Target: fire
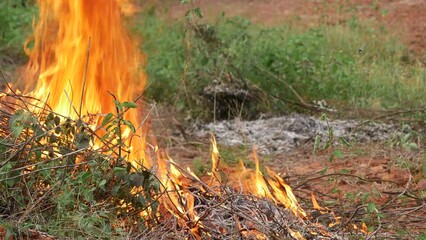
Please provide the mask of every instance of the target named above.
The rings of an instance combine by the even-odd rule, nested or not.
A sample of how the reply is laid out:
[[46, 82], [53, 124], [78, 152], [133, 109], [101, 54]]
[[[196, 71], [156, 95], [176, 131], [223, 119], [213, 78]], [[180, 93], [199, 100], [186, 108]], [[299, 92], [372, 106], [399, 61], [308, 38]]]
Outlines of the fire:
[[218, 172], [220, 161], [219, 151], [217, 145], [215, 137], [212, 134], [211, 139], [211, 144], [212, 148], [211, 155], [212, 169], [210, 173], [211, 177], [209, 184], [209, 186], [216, 182], [216, 183], [221, 180], [219, 175]]
[[[25, 46], [29, 59], [23, 78], [26, 86], [35, 86], [33, 90], [25, 89], [34, 97], [46, 102], [56, 113], [75, 119], [92, 114], [98, 114], [116, 113], [113, 95], [118, 101], [133, 101], [145, 88], [146, 76], [142, 69], [144, 62], [144, 56], [139, 53], [137, 41], [128, 34], [122, 25], [122, 12], [129, 13], [131, 9], [127, 0], [113, 0], [109, 1], [101, 0], [75, 0], [69, 1], [59, 0], [38, 0], [39, 16], [33, 38], [28, 40]], [[144, 139], [140, 137], [130, 138], [130, 129], [123, 127], [124, 137], [128, 139], [126, 143], [130, 152], [129, 159], [139, 159], [139, 164], [144, 160], [143, 164], [149, 168], [149, 164], [144, 155]], [[140, 120], [135, 111], [128, 111], [124, 114], [124, 118], [135, 124]], [[101, 123], [100, 117], [94, 117], [95, 126]], [[102, 130], [98, 130], [102, 136]]]
[[269, 199], [273, 201], [277, 204], [282, 205], [291, 210], [295, 215], [305, 219], [307, 216], [306, 212], [300, 207], [296, 198], [290, 186], [286, 184], [284, 180], [280, 176], [270, 169], [266, 169], [268, 174], [264, 177], [261, 171], [259, 161], [255, 150], [253, 150], [253, 155], [255, 163], [255, 170], [249, 170], [245, 169], [242, 173], [242, 175], [246, 175], [246, 177], [242, 178], [243, 184], [250, 193], [256, 196]]
[[180, 169], [178, 169], [176, 164], [163, 150], [156, 150], [158, 167], [157, 172], [162, 188], [162, 192], [168, 193], [161, 198], [160, 199], [161, 205], [171, 214], [179, 220], [179, 225], [187, 227], [190, 232], [198, 239], [200, 235], [199, 232], [204, 226], [199, 222], [199, 217], [194, 209], [194, 197], [189, 190], [190, 184], [191, 184], [190, 179], [184, 177]]
[[[122, 25], [122, 14], [130, 14], [133, 10], [127, 0], [38, 0], [40, 12], [33, 39], [26, 44], [26, 51], [30, 58], [23, 79], [27, 83], [34, 81], [33, 89], [26, 89], [27, 94], [46, 102], [57, 114], [74, 119], [86, 119], [90, 116], [94, 117], [93, 130], [102, 135], [108, 131], [100, 126], [106, 113], [115, 113], [118, 107], [113, 100], [132, 101], [145, 89], [146, 76], [142, 69], [145, 59], [138, 51], [137, 41], [126, 32]], [[215, 139], [212, 135], [212, 142], [210, 182], [206, 185], [190, 170], [183, 170], [162, 150], [155, 146], [155, 164], [150, 161], [145, 154], [145, 138], [146, 126], [142, 127], [141, 134], [132, 133], [131, 129], [123, 125], [119, 127], [123, 136], [127, 158], [137, 168], [141, 166], [153, 169], [160, 183], [162, 195], [158, 196], [160, 203], [160, 214], [176, 217], [180, 227], [191, 233], [196, 239], [201, 239], [201, 233], [206, 228], [201, 219], [207, 215], [200, 215], [197, 211], [197, 198], [191, 188], [196, 184], [202, 193], [224, 199], [226, 194], [220, 186], [224, 185], [219, 173], [220, 155]], [[300, 206], [290, 186], [277, 174], [268, 168], [264, 174], [261, 170], [258, 158], [254, 149], [253, 153], [255, 169], [246, 169], [243, 164], [239, 183], [244, 193], [253, 195], [260, 199], [265, 199], [287, 209], [301, 222], [308, 218], [307, 214]], [[135, 111], [122, 111], [124, 119], [136, 124], [142, 119]], [[291, 237], [303, 240], [301, 233], [287, 227]], [[140, 213], [141, 218], [150, 216], [151, 212], [148, 210]], [[254, 233], [258, 239], [266, 238], [266, 235]], [[322, 210], [313, 198], [316, 208]]]

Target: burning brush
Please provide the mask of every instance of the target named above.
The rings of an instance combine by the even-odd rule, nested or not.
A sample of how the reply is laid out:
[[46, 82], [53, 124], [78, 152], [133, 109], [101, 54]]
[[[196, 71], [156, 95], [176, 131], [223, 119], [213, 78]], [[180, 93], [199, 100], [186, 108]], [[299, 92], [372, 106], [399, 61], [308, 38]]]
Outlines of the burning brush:
[[[24, 95], [10, 87], [0, 95], [1, 127], [0, 135], [9, 142], [2, 142], [9, 150], [2, 155], [3, 166], [10, 170], [1, 176], [1, 181], [9, 187], [22, 188], [22, 183], [30, 181], [35, 184], [37, 191], [27, 197], [38, 201], [28, 202], [29, 207], [22, 213], [14, 215], [12, 206], [9, 210], [2, 210], [4, 214], [17, 217], [21, 223], [35, 207], [51, 212], [52, 202], [46, 200], [59, 188], [58, 194], [71, 194], [67, 188], [59, 189], [67, 175], [72, 176], [76, 186], [93, 182], [92, 192], [78, 199], [89, 206], [93, 215], [100, 206], [95, 202], [103, 202], [115, 205], [114, 213], [126, 220], [125, 226], [141, 223], [147, 228], [138, 236], [151, 239], [279, 239], [287, 238], [302, 239], [326, 239], [337, 238], [320, 224], [311, 222], [309, 215], [299, 204], [291, 188], [278, 174], [267, 168], [266, 174], [261, 172], [258, 160], [254, 151], [255, 169], [246, 169], [242, 163], [242, 169], [234, 186], [228, 186], [223, 183], [218, 172], [220, 167], [220, 153], [212, 136], [212, 168], [209, 181], [200, 180], [190, 169], [183, 169], [162, 150], [155, 146], [150, 153], [145, 141], [147, 129], [144, 119], [135, 111], [137, 96], [145, 87], [146, 75], [140, 68], [146, 59], [137, 52], [137, 42], [122, 28], [122, 11], [131, 12], [130, 4], [124, 0], [38, 0], [40, 14], [35, 30], [32, 49], [26, 48], [30, 58], [20, 84], [25, 83]], [[114, 228], [119, 228], [120, 224], [115, 223]], [[316, 204], [318, 210], [323, 210]]]

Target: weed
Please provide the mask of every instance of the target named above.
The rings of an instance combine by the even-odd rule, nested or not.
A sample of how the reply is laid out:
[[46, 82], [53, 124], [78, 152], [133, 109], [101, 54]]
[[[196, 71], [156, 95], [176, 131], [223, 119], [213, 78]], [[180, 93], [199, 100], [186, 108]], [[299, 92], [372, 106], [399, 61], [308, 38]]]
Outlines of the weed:
[[[92, 147], [96, 134], [81, 120], [74, 121], [57, 115], [53, 113], [37, 115], [25, 110], [18, 110], [11, 115], [1, 114], [2, 122], [9, 123], [9, 129], [2, 130], [0, 154], [2, 161], [0, 167], [0, 207], [3, 217], [0, 224], [9, 224], [8, 233], [19, 238], [25, 238], [27, 229], [41, 230], [62, 238], [124, 238], [124, 231], [112, 226], [133, 224], [140, 221], [138, 213], [148, 208], [154, 213], [158, 204], [153, 200], [153, 196], [159, 192], [159, 183], [148, 169], [134, 169], [130, 163], [124, 160], [120, 150], [116, 151], [110, 150], [125, 148], [122, 138], [122, 130], [124, 126], [134, 130], [133, 125], [122, 117], [129, 108], [135, 108], [135, 103], [115, 101], [118, 113], [106, 115], [102, 127], [108, 129], [108, 133], [100, 141], [106, 145], [97, 150]], [[143, 222], [133, 226], [139, 228], [145, 228]]]
[[0, 60], [7, 59], [13, 63], [18, 62], [24, 57], [23, 44], [28, 35], [28, 34], [31, 29], [31, 22], [36, 13], [36, 8], [26, 1], [19, 1], [19, 3], [15, 1], [10, 0], [0, 1], [0, 26], [2, 26], [0, 32], [0, 54], [3, 55]]
[[193, 159], [192, 164], [192, 168], [195, 174], [199, 176], [204, 174], [208, 172], [209, 171], [211, 167], [210, 167], [203, 162], [201, 158], [197, 157]]
[[[252, 93], [259, 91], [263, 93], [262, 97], [249, 99], [244, 104], [251, 106], [243, 111], [258, 113], [263, 112], [284, 112], [295, 108], [290, 102], [310, 102], [325, 100], [335, 107], [349, 106], [388, 109], [412, 107], [425, 105], [424, 98], [426, 82], [426, 71], [420, 64], [414, 61], [408, 64], [402, 61], [407, 52], [397, 39], [373, 22], [362, 22], [355, 20], [337, 26], [326, 26], [322, 25], [303, 31], [288, 25], [269, 27], [258, 26], [243, 18], [227, 18], [220, 16], [215, 23], [179, 22], [167, 22], [156, 16], [155, 11], [143, 16], [144, 23], [136, 30], [145, 36], [144, 50], [148, 55], [147, 71], [151, 85], [147, 92], [154, 100], [175, 104], [181, 109], [189, 110], [193, 117], [212, 117], [213, 107], [207, 105], [203, 92], [206, 87], [219, 83], [247, 90]], [[230, 106], [236, 109], [235, 113], [229, 112], [230, 117], [238, 116], [238, 106]], [[250, 113], [242, 116], [250, 118]], [[185, 95], [180, 93], [185, 90]]]

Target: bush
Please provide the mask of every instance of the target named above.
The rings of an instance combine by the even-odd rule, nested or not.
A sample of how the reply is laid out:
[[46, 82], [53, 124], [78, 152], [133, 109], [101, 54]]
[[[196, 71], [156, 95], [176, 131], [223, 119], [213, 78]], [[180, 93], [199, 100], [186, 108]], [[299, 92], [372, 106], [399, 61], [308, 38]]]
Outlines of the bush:
[[144, 24], [139, 27], [138, 31], [145, 36], [144, 49], [148, 56], [147, 70], [150, 83], [148, 94], [157, 101], [173, 104], [177, 103], [180, 108], [189, 109], [193, 116], [211, 119], [213, 110], [206, 108], [203, 90], [208, 86], [219, 82], [236, 81], [263, 92], [262, 101], [255, 102], [254, 111], [281, 113], [293, 108], [288, 102], [305, 102], [309, 103], [325, 100], [336, 108], [349, 106], [367, 108], [389, 109], [421, 106], [425, 104], [424, 98], [426, 82], [426, 71], [407, 51], [396, 38], [386, 32], [384, 28], [374, 23], [352, 20], [342, 25], [317, 27], [306, 30], [299, 30], [290, 25], [271, 27], [260, 27], [243, 18], [228, 19], [222, 16], [213, 24], [201, 24], [194, 20], [183, 22], [169, 22], [162, 20], [151, 11], [143, 17]]
[[[147, 168], [136, 169], [117, 154], [115, 148], [121, 148], [123, 143], [113, 144], [113, 139], [122, 139], [117, 134], [117, 126], [123, 126], [122, 111], [117, 114], [109, 114], [104, 126], [111, 133], [97, 142], [98, 151], [92, 147], [96, 136], [86, 124], [80, 120], [73, 121], [45, 111], [39, 115], [25, 109], [21, 104], [12, 114], [3, 111], [0, 115], [0, 137], [0, 212], [2, 216], [0, 223], [6, 229], [8, 234], [17, 238], [30, 238], [27, 230], [43, 231], [61, 238], [123, 238], [128, 232], [127, 226], [131, 226], [136, 229], [144, 229], [151, 220], [140, 221], [140, 213], [149, 208], [154, 215], [158, 204], [152, 197], [159, 194], [159, 184], [154, 175]], [[9, 110], [16, 107], [16, 102], [7, 103], [1, 99], [1, 106]]]
[[36, 7], [26, 1], [4, 0], [0, 2], [0, 26], [2, 26], [0, 30], [0, 55], [3, 55], [2, 59], [6, 57], [12, 59], [12, 61], [20, 62], [24, 58], [23, 45], [31, 29], [31, 24], [32, 20], [36, 13]]

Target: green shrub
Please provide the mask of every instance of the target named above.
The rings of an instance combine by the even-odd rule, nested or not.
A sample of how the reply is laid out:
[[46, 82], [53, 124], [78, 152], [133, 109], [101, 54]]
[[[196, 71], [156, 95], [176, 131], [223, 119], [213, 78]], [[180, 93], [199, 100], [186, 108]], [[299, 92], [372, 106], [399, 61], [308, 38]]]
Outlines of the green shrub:
[[144, 24], [139, 27], [138, 31], [145, 36], [144, 50], [148, 56], [147, 70], [150, 83], [148, 94], [157, 101], [172, 103], [192, 111], [194, 117], [205, 116], [206, 109], [201, 91], [215, 80], [223, 81], [228, 76], [263, 91], [263, 101], [256, 102], [256, 110], [279, 113], [289, 110], [288, 100], [310, 102], [325, 100], [336, 108], [349, 106], [367, 108], [389, 109], [422, 106], [426, 103], [423, 97], [426, 90], [426, 71], [407, 51], [397, 38], [387, 33], [384, 28], [373, 22], [349, 21], [345, 24], [332, 26], [321, 26], [305, 30], [299, 30], [290, 25], [271, 27], [262, 27], [242, 18], [229, 19], [222, 16], [214, 24], [201, 24], [194, 21], [166, 22], [152, 12], [144, 16]]
[[24, 43], [30, 32], [32, 20], [36, 13], [36, 7], [24, 1], [4, 0], [0, 2], [0, 26], [2, 26], [0, 29], [0, 55], [7, 56], [5, 57], [11, 58], [15, 61], [20, 62], [24, 57], [23, 47]]
[[[159, 194], [159, 182], [149, 170], [144, 168], [136, 169], [122, 157], [121, 153], [125, 143], [121, 142], [121, 129], [125, 125], [133, 129], [133, 125], [122, 117], [126, 109], [135, 107], [134, 103], [125, 102], [123, 103], [115, 102], [119, 112], [115, 114], [108, 114], [102, 125], [109, 132], [97, 141], [98, 149], [92, 148], [96, 134], [81, 120], [75, 121], [61, 117], [53, 113], [36, 114], [26, 110], [21, 106], [12, 115], [4, 112], [0, 115], [2, 127], [0, 134], [0, 207], [1, 216], [0, 224], [6, 226], [8, 234], [14, 235], [18, 238], [27, 238], [27, 229], [43, 231], [61, 238], [84, 239], [102, 238], [107, 239], [115, 238], [122, 239], [129, 232], [118, 226], [143, 229], [150, 220], [141, 221], [139, 213], [149, 208], [154, 214], [159, 203], [153, 198]], [[7, 104], [2, 100], [1, 105], [10, 110], [15, 103]]]

